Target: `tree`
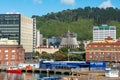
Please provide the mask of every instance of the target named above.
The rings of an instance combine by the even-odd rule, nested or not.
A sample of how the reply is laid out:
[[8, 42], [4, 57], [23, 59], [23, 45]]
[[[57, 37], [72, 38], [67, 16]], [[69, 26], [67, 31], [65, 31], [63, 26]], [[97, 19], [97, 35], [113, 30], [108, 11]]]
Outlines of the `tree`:
[[63, 47], [59, 50], [63, 52], [68, 52], [68, 48], [67, 47]]
[[85, 47], [84, 49], [85, 46], [83, 42], [82, 41], [79, 45], [79, 50], [81, 51], [85, 51]]
[[35, 56], [38, 56], [39, 58], [40, 53], [37, 51], [36, 50]]

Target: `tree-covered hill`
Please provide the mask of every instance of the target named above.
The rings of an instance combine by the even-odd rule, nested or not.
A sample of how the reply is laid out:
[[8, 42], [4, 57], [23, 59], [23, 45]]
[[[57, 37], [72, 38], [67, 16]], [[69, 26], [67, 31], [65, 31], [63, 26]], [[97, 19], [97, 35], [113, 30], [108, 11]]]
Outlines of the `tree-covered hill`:
[[37, 22], [37, 29], [39, 29], [42, 34], [46, 37], [56, 36], [60, 36], [66, 32], [67, 32], [68, 29], [73, 32], [76, 32], [78, 35], [78, 39], [81, 40], [85, 40], [92, 39], [92, 32], [93, 26], [98, 26], [103, 24], [107, 24], [111, 26], [116, 26], [117, 28], [117, 38], [120, 37], [120, 9], [109, 8], [105, 9], [96, 8], [84, 7], [86, 8], [81, 8], [69, 10], [70, 9], [55, 13], [48, 13], [47, 15], [41, 16], [36, 16]]

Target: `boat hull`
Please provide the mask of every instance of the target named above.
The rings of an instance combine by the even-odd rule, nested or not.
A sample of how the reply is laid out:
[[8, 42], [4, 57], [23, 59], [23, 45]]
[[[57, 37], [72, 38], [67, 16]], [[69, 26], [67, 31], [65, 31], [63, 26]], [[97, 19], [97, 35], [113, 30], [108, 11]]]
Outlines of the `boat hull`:
[[22, 73], [22, 70], [6, 70], [7, 73]]

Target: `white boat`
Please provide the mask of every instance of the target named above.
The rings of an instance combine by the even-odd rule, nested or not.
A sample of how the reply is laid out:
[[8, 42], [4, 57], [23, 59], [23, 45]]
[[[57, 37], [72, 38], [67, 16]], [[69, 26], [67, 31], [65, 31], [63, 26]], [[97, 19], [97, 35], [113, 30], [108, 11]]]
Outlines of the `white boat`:
[[119, 77], [119, 70], [111, 69], [106, 69], [105, 72], [105, 77]]

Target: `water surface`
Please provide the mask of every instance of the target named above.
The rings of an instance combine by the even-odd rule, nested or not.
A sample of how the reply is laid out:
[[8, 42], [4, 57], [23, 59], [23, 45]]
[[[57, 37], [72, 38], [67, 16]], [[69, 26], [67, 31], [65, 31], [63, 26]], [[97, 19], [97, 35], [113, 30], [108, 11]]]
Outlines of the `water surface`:
[[[40, 73], [24, 73], [20, 74], [12, 73], [0, 72], [0, 80], [60, 80], [60, 76], [61, 77], [66, 75], [54, 74]], [[51, 78], [52, 78], [52, 79], [48, 79], [48, 77]], [[57, 79], [53, 79], [54, 78], [58, 78]]]

